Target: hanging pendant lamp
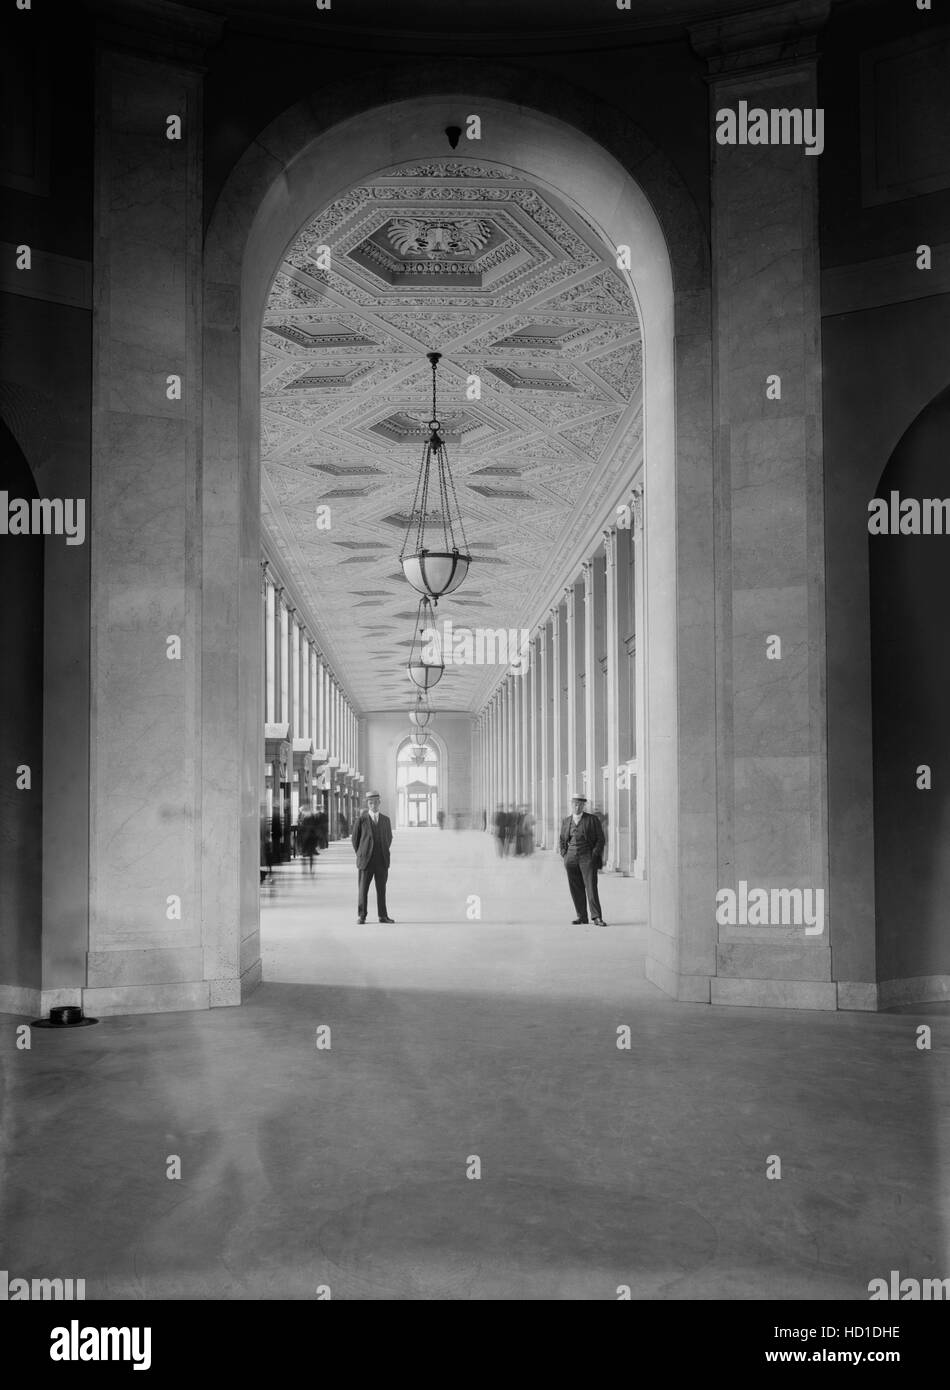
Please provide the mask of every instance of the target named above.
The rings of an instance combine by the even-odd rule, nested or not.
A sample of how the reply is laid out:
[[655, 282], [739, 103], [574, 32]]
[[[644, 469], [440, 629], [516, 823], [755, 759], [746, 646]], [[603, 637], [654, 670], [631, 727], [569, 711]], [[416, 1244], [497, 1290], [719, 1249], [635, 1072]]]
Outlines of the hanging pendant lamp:
[[[432, 370], [432, 417], [428, 423], [429, 434], [425, 444], [410, 520], [400, 557], [404, 574], [411, 586], [434, 601], [458, 588], [466, 577], [471, 560], [444, 440], [440, 432], [442, 427], [437, 414], [436, 373], [441, 353], [431, 352], [426, 355]], [[438, 488], [438, 508], [441, 514], [441, 528], [426, 525], [430, 492]]]
[[432, 716], [433, 712], [425, 694], [421, 690], [414, 704], [409, 713], [410, 722], [418, 728], [425, 728]]
[[413, 747], [417, 749], [423, 749], [428, 745], [429, 739], [428, 733], [421, 729], [414, 729], [411, 733], [410, 737]]
[[[435, 617], [432, 600], [426, 594], [420, 599], [407, 669], [412, 682], [423, 691], [428, 691], [442, 678], [445, 668], [441, 650], [441, 643], [435, 625]], [[425, 636], [427, 629], [431, 634], [429, 638]]]

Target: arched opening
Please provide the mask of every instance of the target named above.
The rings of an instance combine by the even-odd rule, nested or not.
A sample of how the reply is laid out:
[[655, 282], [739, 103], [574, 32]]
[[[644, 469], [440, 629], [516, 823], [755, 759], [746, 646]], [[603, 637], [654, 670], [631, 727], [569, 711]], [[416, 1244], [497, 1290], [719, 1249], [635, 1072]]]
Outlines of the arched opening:
[[[255, 670], [260, 660], [257, 498], [260, 426], [260, 328], [280, 262], [317, 205], [327, 206], [376, 172], [444, 158], [438, 141], [456, 103], [477, 102], [484, 116], [480, 162], [514, 170], [576, 210], [607, 247], [628, 247], [630, 264], [620, 271], [635, 305], [643, 336], [643, 424], [645, 535], [646, 722], [651, 733], [639, 769], [649, 810], [651, 977], [672, 993], [706, 989], [699, 977], [714, 970], [714, 921], [695, 906], [712, 898], [716, 858], [714, 788], [707, 777], [680, 797], [681, 731], [712, 747], [715, 669], [711, 659], [690, 671], [689, 692], [680, 691], [677, 605], [689, 604], [693, 615], [708, 608], [707, 645], [713, 640], [710, 520], [700, 506], [678, 511], [677, 492], [686, 487], [711, 503], [711, 478], [701, 449], [676, 450], [677, 411], [694, 440], [707, 428], [709, 414], [709, 325], [701, 313], [706, 252], [693, 210], [670, 173], [644, 158], [649, 148], [639, 131], [609, 132], [617, 155], [639, 150], [654, 199], [676, 231], [674, 246], [680, 269], [679, 300], [674, 300], [670, 253], [654, 207], [619, 159], [578, 128], [485, 91], [474, 95], [467, 79], [445, 72], [452, 96], [402, 99], [361, 111], [336, 127], [322, 126], [313, 103], [283, 117], [252, 152], [232, 176], [212, 221], [206, 259], [206, 346], [209, 368], [205, 405], [209, 425], [203, 477], [220, 544], [219, 498], [233, 487], [238, 503], [234, 521], [244, 669]], [[257, 777], [241, 775], [242, 825], [239, 898], [241, 977], [245, 989], [258, 978], [256, 902], [248, 889], [257, 881], [258, 840]], [[606, 512], [628, 500], [629, 470], [619, 458], [616, 469], [577, 512], [575, 564], [579, 564]], [[239, 699], [230, 727], [238, 729], [238, 759], [246, 770], [260, 768], [260, 701]], [[678, 304], [696, 346], [678, 370], [691, 389], [677, 399], [673, 336]], [[210, 868], [203, 901], [227, 902], [237, 889]], [[208, 629], [216, 630], [224, 580], [217, 580], [203, 592]], [[232, 815], [223, 778], [206, 799]], [[682, 864], [680, 820], [690, 822], [688, 862]], [[485, 87], [510, 90], [510, 79], [488, 73]], [[687, 583], [677, 573], [677, 554], [691, 557]], [[205, 928], [220, 933], [221, 910]], [[206, 752], [215, 756], [213, 731]]]
[[420, 747], [409, 737], [398, 749], [396, 775], [397, 828], [432, 828], [438, 825], [439, 812], [445, 812], [441, 802], [439, 758], [438, 750], [430, 738]]
[[[950, 782], [950, 724], [947, 719], [947, 692], [950, 687], [950, 651], [943, 629], [943, 596], [950, 592], [950, 554], [942, 499], [946, 497], [946, 443], [950, 429], [950, 387], [925, 408], [902, 437], [881, 476], [876, 495], [889, 503], [890, 533], [869, 536], [872, 663], [876, 933], [877, 976], [883, 1005], [947, 999], [950, 976], [950, 941], [946, 929], [946, 904], [950, 889]], [[933, 515], [939, 519], [943, 534], [934, 534]]]
[[[0, 765], [7, 771], [0, 785], [0, 882], [3, 886], [3, 929], [0, 933], [0, 985], [26, 991], [41, 988], [42, 937], [43, 789], [43, 687], [44, 539], [42, 535], [5, 536], [0, 549], [0, 649], [4, 654], [0, 669]], [[31, 500], [38, 496], [29, 465], [6, 425], [0, 422], [0, 472], [5, 498]]]

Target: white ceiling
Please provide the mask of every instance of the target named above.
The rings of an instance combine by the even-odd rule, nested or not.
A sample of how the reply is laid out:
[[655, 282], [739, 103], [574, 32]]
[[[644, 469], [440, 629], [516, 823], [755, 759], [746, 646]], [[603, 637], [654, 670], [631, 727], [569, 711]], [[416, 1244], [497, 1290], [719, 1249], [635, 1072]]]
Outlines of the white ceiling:
[[[630, 457], [639, 437], [640, 341], [636, 314], [611, 250], [583, 218], [507, 169], [456, 159], [403, 169], [349, 192], [306, 226], [290, 248], [272, 289], [262, 331], [262, 510], [270, 544], [310, 605], [328, 658], [362, 711], [401, 708], [414, 693], [405, 670], [418, 596], [402, 577], [398, 563], [422, 453], [423, 423], [431, 414], [428, 350], [440, 350], [439, 406], [469, 545], [475, 558], [463, 587], [440, 604], [439, 617], [458, 626], [521, 627], [536, 623], [581, 504], [619, 449]], [[500, 668], [450, 666], [433, 695], [437, 708], [476, 711]], [[481, 377], [481, 400], [465, 398], [469, 373]], [[319, 529], [317, 507], [330, 506], [331, 528]], [[320, 269], [321, 247], [330, 247], [330, 270]]]

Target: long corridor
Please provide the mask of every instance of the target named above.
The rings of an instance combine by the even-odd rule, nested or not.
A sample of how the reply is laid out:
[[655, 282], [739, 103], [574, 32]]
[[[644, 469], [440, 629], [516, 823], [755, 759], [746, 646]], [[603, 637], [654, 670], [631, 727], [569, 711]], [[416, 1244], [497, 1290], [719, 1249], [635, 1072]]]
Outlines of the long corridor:
[[355, 859], [349, 841], [335, 842], [315, 860], [313, 878], [297, 860], [277, 871], [274, 891], [262, 891], [262, 956], [265, 981], [416, 990], [444, 990], [449, 993], [549, 994], [596, 998], [664, 997], [643, 975], [647, 910], [647, 884], [612, 874], [600, 874], [601, 899], [609, 929], [570, 926], [575, 914], [564, 871], [554, 852], [499, 856], [493, 836], [471, 831], [406, 829], [395, 832], [387, 900], [396, 927], [378, 925], [375, 894], [370, 889], [367, 923], [357, 926]]

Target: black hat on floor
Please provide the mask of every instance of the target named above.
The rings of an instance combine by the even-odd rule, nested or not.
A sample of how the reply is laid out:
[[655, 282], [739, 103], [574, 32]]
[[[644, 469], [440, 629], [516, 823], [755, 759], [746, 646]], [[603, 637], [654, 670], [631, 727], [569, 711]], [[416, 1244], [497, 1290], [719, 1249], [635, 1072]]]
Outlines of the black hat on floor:
[[69, 1005], [50, 1008], [50, 1014], [48, 1019], [34, 1020], [31, 1026], [42, 1028], [57, 1029], [90, 1026], [98, 1023], [98, 1019], [85, 1016], [80, 1006]]

